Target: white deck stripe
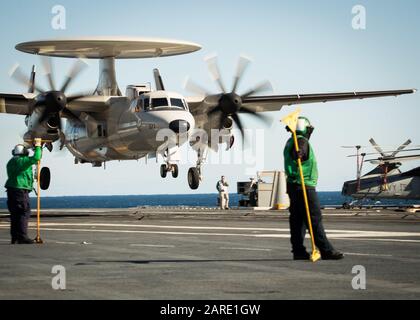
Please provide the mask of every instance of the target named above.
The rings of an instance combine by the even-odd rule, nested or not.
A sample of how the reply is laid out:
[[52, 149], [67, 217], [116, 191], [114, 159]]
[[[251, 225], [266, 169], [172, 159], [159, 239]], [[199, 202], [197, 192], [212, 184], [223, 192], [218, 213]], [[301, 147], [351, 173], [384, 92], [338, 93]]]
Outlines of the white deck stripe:
[[384, 257], [392, 257], [392, 255], [384, 254], [379, 254], [363, 253], [356, 253], [348, 252], [344, 252], [345, 255], [362, 256], [367, 256]]
[[60, 241], [56, 241], [53, 243], [60, 244], [69, 244], [74, 245], [79, 243], [76, 242], [70, 242]]
[[260, 248], [243, 248], [227, 247], [221, 247], [218, 249], [227, 250], [239, 250], [256, 251], [272, 251], [272, 249]]
[[[362, 238], [351, 238], [353, 239], [347, 238], [335, 238], [338, 239], [343, 240], [347, 240], [366, 241], [373, 241], [392, 242], [396, 242], [415, 243], [420, 243], [420, 240], [404, 239], [392, 239], [374, 238], [368, 238], [370, 239]], [[331, 238], [330, 236], [329, 238]]]
[[[91, 223], [41, 223], [42, 226], [67, 226], [101, 227], [116, 227], [139, 228], [175, 229], [208, 230], [227, 230], [250, 231], [261, 231], [284, 232], [289, 233], [289, 228], [250, 228], [228, 227], [218, 227], [196, 226], [159, 225], [145, 225], [123, 224]], [[368, 236], [388, 236], [407, 237], [411, 236], [416, 237], [420, 237], [420, 232], [410, 232], [378, 231], [354, 230], [328, 229], [325, 231], [333, 236], [341, 237], [345, 236], [349, 237]], [[0, 223], [0, 228], [4, 226], [9, 226], [9, 224]], [[30, 223], [29, 226], [34, 227], [36, 223]], [[332, 234], [337, 233], [339, 234]]]
[[[229, 233], [222, 233], [190, 232], [160, 231], [133, 230], [126, 230], [104, 229], [77, 229], [49, 228], [41, 227], [41, 230], [50, 231], [62, 231], [85, 232], [115, 233], [126, 233], [155, 234], [178, 235], [188, 235], [215, 236], [228, 236], [262, 238], [288, 238], [291, 236], [288, 234], [251, 234]], [[353, 238], [349, 238], [347, 233], [346, 237], [341, 237], [333, 235], [330, 235], [329, 238], [334, 239], [346, 239], [356, 241], [360, 240], [364, 241], [368, 240], [379, 241], [409, 242], [418, 243], [420, 242], [420, 240], [409, 240], [393, 239], [373, 238], [371, 239], [361, 238], [361, 235], [357, 235]], [[364, 234], [364, 238], [365, 237], [370, 235]], [[29, 228], [34, 230], [37, 228]], [[308, 234], [306, 237], [308, 238]]]
[[141, 247], [147, 247], [164, 248], [175, 248], [175, 246], [173, 245], [161, 245], [145, 244], [130, 244], [130, 246]]

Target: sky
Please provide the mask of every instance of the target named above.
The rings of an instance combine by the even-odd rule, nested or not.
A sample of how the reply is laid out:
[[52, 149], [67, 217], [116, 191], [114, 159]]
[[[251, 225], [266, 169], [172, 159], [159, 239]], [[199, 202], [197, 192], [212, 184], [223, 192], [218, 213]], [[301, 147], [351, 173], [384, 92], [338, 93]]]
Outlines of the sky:
[[[0, 93], [19, 93], [28, 90], [9, 78], [8, 72], [17, 61], [29, 75], [32, 64], [41, 65], [38, 57], [14, 50], [16, 43], [33, 40], [66, 37], [119, 35], [167, 38], [191, 41], [201, 45], [203, 49], [189, 55], [141, 60], [121, 60], [116, 62], [117, 82], [124, 93], [126, 85], [153, 81], [152, 68], [159, 67], [166, 88], [188, 96], [182, 84], [187, 76], [216, 94], [217, 88], [210, 78], [203, 58], [217, 52], [222, 75], [228, 87], [234, 73], [237, 57], [242, 54], [252, 57], [253, 62], [241, 83], [239, 93], [263, 80], [269, 80], [273, 86], [273, 94], [287, 94], [420, 88], [420, 21], [417, 14], [420, 10], [420, 2], [416, 0], [390, 1], [334, 0], [306, 1], [219, 1], [106, 1], [54, 0], [30, 1], [18, 0], [1, 3], [0, 35], [2, 43], [0, 51]], [[414, 145], [420, 145], [420, 93], [408, 96], [331, 103], [302, 105], [303, 114], [310, 119], [315, 128], [311, 141], [316, 153], [320, 174], [318, 191], [340, 191], [344, 181], [355, 178], [356, 166], [354, 159], [345, 157], [353, 152], [339, 147], [345, 145], [368, 144], [369, 138], [374, 137], [379, 144], [398, 146], [410, 137]], [[146, 165], [144, 161], [107, 162], [106, 170], [85, 165], [75, 165], [69, 152], [44, 153], [43, 165], [51, 167], [52, 179], [50, 190], [43, 192], [45, 196], [74, 195], [164, 194], [186, 194], [215, 192], [216, 180], [224, 174], [233, 186], [231, 192], [236, 192], [236, 182], [246, 180], [250, 177], [249, 167], [238, 164], [209, 164], [204, 166], [204, 179], [198, 191], [189, 190], [186, 170], [195, 163], [181, 165], [178, 179], [159, 177], [159, 164], [151, 161]], [[283, 170], [283, 147], [289, 135], [278, 121], [297, 107], [293, 106], [269, 114], [273, 121], [272, 127], [264, 127], [247, 116], [242, 118], [248, 129], [258, 129], [262, 136], [253, 152], [264, 170]], [[10, 151], [25, 130], [23, 116], [0, 114], [0, 184], [6, 181], [6, 165], [11, 156]], [[89, 67], [71, 87], [69, 93], [95, 88], [98, 80], [98, 61], [89, 59]], [[51, 22], [55, 15], [51, 9], [60, 4], [66, 9], [66, 27], [63, 31], [52, 28]], [[354, 16], [352, 8], [360, 4], [366, 9], [366, 28], [357, 30], [352, 27]], [[72, 63], [71, 59], [54, 58], [56, 78], [59, 83]], [[40, 71], [36, 77], [40, 84], [47, 84]], [[401, 169], [410, 169], [419, 163], [405, 163]], [[2, 189], [0, 196], [6, 196]]]

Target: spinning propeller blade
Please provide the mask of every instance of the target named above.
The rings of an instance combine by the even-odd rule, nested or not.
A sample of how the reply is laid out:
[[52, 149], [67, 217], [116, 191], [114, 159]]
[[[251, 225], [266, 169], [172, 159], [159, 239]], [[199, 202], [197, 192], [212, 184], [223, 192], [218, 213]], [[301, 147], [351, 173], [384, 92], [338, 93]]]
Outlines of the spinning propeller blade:
[[70, 85], [84, 69], [87, 65], [80, 59], [76, 60], [66, 76], [65, 80], [59, 91], [56, 87], [54, 80], [54, 71], [51, 59], [50, 57], [41, 56], [41, 63], [45, 72], [49, 86], [49, 90], [47, 92], [35, 84], [35, 66], [32, 67], [32, 71], [29, 79], [24, 76], [18, 63], [10, 71], [10, 77], [29, 88], [30, 93], [38, 92], [39, 93], [35, 98], [33, 102], [33, 107], [40, 108], [41, 114], [38, 120], [38, 125], [40, 125], [45, 121], [49, 121], [56, 126], [58, 130], [62, 131], [61, 117], [69, 118], [76, 121], [81, 121], [71, 110], [67, 108], [67, 103], [80, 98], [91, 95], [86, 93], [69, 96], [66, 96], [65, 92]]
[[211, 97], [213, 99], [207, 99], [210, 101], [214, 100], [214, 105], [209, 109], [208, 114], [209, 117], [216, 117], [219, 129], [223, 129], [225, 124], [229, 124], [233, 121], [237, 126], [240, 131], [244, 142], [244, 127], [238, 114], [240, 112], [245, 113], [262, 121], [266, 124], [271, 123], [270, 119], [265, 116], [254, 111], [242, 105], [242, 99], [262, 91], [272, 89], [271, 84], [267, 81], [261, 83], [250, 89], [241, 95], [237, 94], [238, 86], [243, 77], [243, 76], [251, 61], [250, 59], [242, 55], [238, 61], [235, 74], [233, 80], [232, 90], [227, 92], [223, 83], [217, 61], [217, 56], [213, 55], [205, 59], [210, 74], [212, 78], [216, 83], [220, 89], [221, 93], [214, 95], [209, 95], [208, 91], [188, 79], [184, 87], [188, 90], [203, 95], [207, 98]]

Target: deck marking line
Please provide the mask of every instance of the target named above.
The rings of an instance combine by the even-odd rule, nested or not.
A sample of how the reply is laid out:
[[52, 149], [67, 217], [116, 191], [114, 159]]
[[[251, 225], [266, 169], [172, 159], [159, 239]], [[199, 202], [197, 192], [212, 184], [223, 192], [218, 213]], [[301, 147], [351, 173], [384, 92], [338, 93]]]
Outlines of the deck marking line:
[[240, 250], [257, 251], [272, 251], [272, 249], [262, 248], [248, 248], [232, 247], [221, 247], [218, 249], [227, 250]]

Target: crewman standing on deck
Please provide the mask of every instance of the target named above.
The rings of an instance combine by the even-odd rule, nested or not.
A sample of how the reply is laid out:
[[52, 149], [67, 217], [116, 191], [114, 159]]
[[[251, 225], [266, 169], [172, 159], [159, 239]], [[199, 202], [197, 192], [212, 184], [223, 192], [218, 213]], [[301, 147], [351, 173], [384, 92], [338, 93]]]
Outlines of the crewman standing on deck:
[[222, 175], [221, 180], [218, 181], [216, 187], [219, 193], [220, 207], [223, 210], [229, 210], [229, 194], [228, 189], [229, 185], [224, 175], [223, 177]]
[[21, 144], [16, 145], [12, 151], [13, 158], [7, 163], [7, 171], [8, 179], [5, 185], [8, 199], [7, 201], [11, 222], [11, 244], [31, 244], [35, 242], [28, 237], [27, 231], [28, 227], [28, 223], [31, 211], [29, 194], [33, 188], [33, 170], [32, 166], [41, 160], [42, 154], [41, 144], [42, 145], [41, 139], [34, 139], [34, 154], [30, 158], [28, 149], [25, 145]]
[[313, 229], [315, 244], [320, 251], [322, 260], [338, 260], [344, 257], [342, 253], [334, 249], [328, 239], [323, 226], [322, 219], [322, 214], [319, 201], [316, 190], [318, 178], [318, 171], [317, 164], [314, 152], [309, 142], [310, 137], [314, 129], [307, 118], [303, 117], [299, 117], [297, 122], [296, 133], [298, 141], [299, 152], [296, 152], [293, 137], [288, 140], [285, 147], [284, 152], [285, 171], [287, 175], [287, 191], [290, 198], [289, 217], [292, 249], [294, 260], [309, 260], [310, 256], [304, 245], [304, 240], [308, 224], [303, 193], [297, 158], [301, 158], [304, 179]]

